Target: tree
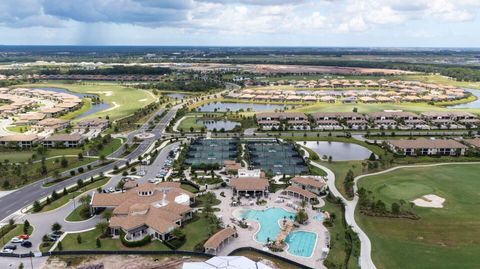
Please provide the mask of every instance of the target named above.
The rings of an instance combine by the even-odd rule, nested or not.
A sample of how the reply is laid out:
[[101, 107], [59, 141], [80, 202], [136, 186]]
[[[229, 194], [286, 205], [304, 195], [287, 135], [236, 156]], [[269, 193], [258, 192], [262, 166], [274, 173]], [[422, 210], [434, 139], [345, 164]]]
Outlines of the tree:
[[110, 210], [106, 210], [102, 213], [102, 217], [108, 221], [109, 221], [113, 214], [114, 213]]
[[398, 203], [394, 202], [395, 203], [392, 203], [391, 207], [392, 213], [397, 215], [400, 214], [400, 205]]
[[96, 240], [96, 246], [97, 248], [101, 248], [101, 243], [100, 238], [97, 237]]
[[62, 251], [63, 249], [62, 242], [60, 242], [62, 241], [58, 242], [57, 249], [58, 247], [58, 250]]
[[174, 229], [171, 233], [172, 236], [182, 241], [185, 239], [185, 235], [181, 229], [177, 227], [177, 228]]
[[39, 202], [40, 201], [34, 201], [33, 206], [33, 212], [37, 212], [41, 211], [42, 208]]
[[304, 209], [299, 209], [295, 217], [295, 221], [299, 223], [300, 224], [304, 224], [308, 219], [308, 215]]
[[22, 261], [19, 265], [18, 269], [24, 269], [24, 265]]
[[85, 195], [81, 197], [80, 198], [79, 200], [80, 202], [84, 207], [88, 207], [90, 202], [92, 198], [91, 195]]
[[80, 244], [82, 244], [82, 238], [80, 233], [78, 234], [76, 240], [77, 238], [77, 243]]
[[84, 156], [83, 158], [83, 153], [79, 152], [78, 155], [78, 160], [81, 160], [79, 161], [83, 160]]
[[23, 232], [24, 234], [28, 234], [28, 231], [30, 227], [30, 224], [28, 220], [25, 220], [24, 223], [23, 228]]
[[102, 234], [102, 235], [106, 235], [107, 233], [108, 228], [109, 226], [108, 222], [104, 221], [97, 223], [95, 227], [96, 227], [96, 229], [100, 230]]
[[62, 228], [62, 227], [58, 222], [54, 222], [56, 223], [52, 224], [51, 229], [53, 232], [57, 232], [61, 230]]
[[64, 168], [68, 167], [68, 160], [64, 157], [66, 156], [62, 156], [60, 163], [61, 167]]
[[372, 152], [369, 157], [369, 161], [375, 161], [376, 159], [376, 157], [374, 153]]

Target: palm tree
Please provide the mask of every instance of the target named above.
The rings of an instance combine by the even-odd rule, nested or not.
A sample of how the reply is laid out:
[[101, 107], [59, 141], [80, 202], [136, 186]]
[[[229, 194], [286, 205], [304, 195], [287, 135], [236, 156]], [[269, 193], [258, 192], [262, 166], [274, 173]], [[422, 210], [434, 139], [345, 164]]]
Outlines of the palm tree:
[[107, 232], [109, 225], [107, 222], [104, 221], [97, 223], [95, 226], [96, 229], [100, 230], [102, 235], [106, 235], [107, 233]]
[[113, 212], [110, 210], [106, 210], [102, 213], [102, 217], [108, 221], [110, 220], [113, 215]]

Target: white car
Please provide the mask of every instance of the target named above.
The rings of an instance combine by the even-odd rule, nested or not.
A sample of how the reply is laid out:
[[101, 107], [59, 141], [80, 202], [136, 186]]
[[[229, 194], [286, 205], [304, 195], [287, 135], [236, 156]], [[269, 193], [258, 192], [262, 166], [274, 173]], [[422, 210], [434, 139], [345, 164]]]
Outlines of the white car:
[[149, 179], [148, 182], [151, 183], [156, 183], [157, 181], [157, 179]]
[[15, 251], [13, 249], [9, 249], [5, 248], [0, 251], [2, 253], [12, 253]]
[[145, 176], [145, 171], [138, 171], [137, 174], [139, 176]]
[[22, 243], [24, 240], [17, 237], [13, 237], [15, 238], [12, 238], [10, 242], [13, 243]]

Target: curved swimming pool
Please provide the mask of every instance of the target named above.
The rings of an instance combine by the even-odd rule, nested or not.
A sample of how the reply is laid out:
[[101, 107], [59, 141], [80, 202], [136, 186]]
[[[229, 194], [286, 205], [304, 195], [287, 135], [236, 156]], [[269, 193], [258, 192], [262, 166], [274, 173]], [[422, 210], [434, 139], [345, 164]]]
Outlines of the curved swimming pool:
[[[292, 219], [295, 217], [295, 213], [279, 208], [270, 208], [265, 210], [257, 210], [249, 209], [242, 212], [240, 216], [245, 219], [257, 221], [260, 225], [260, 228], [255, 235], [255, 239], [259, 242], [266, 243], [270, 240], [276, 240], [277, 237], [281, 230], [279, 223], [283, 218]], [[289, 233], [285, 239], [285, 243], [288, 244], [287, 252], [293, 255], [304, 257], [310, 257], [312, 254], [316, 244], [317, 238], [317, 234], [312, 232], [302, 231], [294, 231]]]
[[278, 221], [284, 218], [291, 219], [295, 218], [295, 213], [285, 210], [281, 208], [270, 208], [265, 210], [256, 210], [250, 209], [242, 212], [241, 217], [245, 218], [245, 219], [257, 221], [260, 225], [260, 230], [256, 233], [255, 238], [258, 241], [262, 243], [267, 243], [268, 239], [271, 240], [275, 240], [280, 232], [281, 230]]

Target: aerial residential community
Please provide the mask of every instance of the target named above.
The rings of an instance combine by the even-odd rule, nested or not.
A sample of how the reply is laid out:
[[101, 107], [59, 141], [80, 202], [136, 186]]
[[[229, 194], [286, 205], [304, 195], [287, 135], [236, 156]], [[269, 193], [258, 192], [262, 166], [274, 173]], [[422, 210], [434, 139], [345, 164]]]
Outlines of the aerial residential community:
[[206, 0], [150, 1], [58, 1], [52, 0], [6, 1], [0, 3], [0, 29], [2, 36], [0, 57], [0, 268], [77, 269], [327, 269], [480, 268], [480, 46], [478, 37], [480, 5], [473, 1], [432, 0], [428, 1], [232, 1]]

